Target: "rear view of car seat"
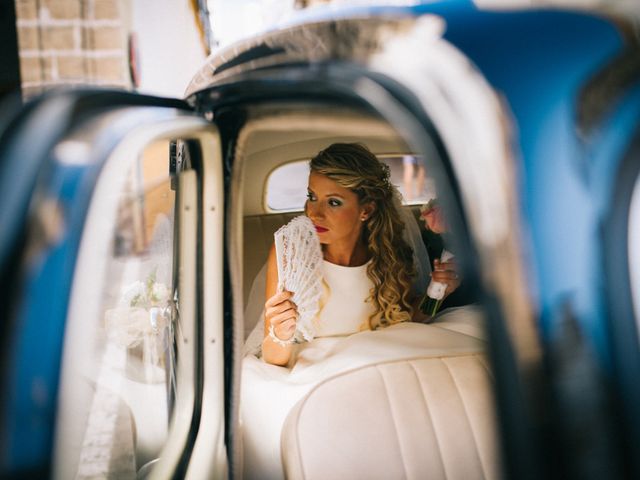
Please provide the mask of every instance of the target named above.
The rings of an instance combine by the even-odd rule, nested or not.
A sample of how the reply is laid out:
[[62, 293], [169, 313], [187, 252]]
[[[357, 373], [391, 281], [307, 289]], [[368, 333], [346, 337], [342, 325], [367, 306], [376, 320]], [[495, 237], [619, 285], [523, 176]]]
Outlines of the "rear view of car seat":
[[296, 479], [392, 479], [396, 478], [419, 479], [495, 479], [500, 477], [495, 431], [494, 409], [489, 368], [482, 354], [463, 355], [398, 361], [368, 366], [328, 379], [317, 386], [297, 404], [288, 417], [282, 433], [282, 458], [287, 478]]

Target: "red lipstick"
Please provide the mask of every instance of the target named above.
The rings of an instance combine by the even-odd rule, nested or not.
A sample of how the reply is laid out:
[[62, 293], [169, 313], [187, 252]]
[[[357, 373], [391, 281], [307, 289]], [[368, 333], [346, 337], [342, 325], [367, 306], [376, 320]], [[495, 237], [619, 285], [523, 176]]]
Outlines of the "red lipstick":
[[314, 225], [317, 233], [323, 233], [328, 231], [328, 229], [327, 228], [316, 225]]

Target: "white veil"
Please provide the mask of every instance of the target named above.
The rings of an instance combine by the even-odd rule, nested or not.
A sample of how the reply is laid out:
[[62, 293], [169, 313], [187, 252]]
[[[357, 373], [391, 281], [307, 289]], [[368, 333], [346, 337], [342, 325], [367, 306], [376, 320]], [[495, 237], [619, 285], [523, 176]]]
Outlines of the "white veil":
[[421, 296], [425, 293], [430, 279], [431, 267], [429, 256], [421, 235], [420, 229], [412, 212], [409, 208], [404, 207], [401, 202], [401, 194], [395, 186], [392, 186], [393, 192], [394, 204], [398, 211], [405, 225], [403, 233], [403, 237], [407, 244], [411, 247], [413, 252], [414, 264], [416, 271], [416, 277], [413, 283], [413, 289], [415, 294]]

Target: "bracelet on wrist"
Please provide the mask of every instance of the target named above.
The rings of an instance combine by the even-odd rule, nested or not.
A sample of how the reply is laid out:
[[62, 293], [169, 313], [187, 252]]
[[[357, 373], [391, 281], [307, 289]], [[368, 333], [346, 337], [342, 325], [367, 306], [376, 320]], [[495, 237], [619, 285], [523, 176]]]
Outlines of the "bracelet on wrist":
[[285, 340], [280, 339], [275, 333], [274, 326], [270, 325], [268, 332], [268, 334], [272, 341], [280, 346], [285, 347], [294, 343], [295, 343], [295, 335], [292, 335], [289, 339]]

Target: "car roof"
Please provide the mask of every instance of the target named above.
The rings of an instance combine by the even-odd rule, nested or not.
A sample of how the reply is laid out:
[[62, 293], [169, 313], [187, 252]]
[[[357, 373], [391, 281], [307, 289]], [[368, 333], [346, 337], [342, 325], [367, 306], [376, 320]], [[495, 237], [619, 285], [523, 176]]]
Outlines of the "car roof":
[[[364, 60], [381, 46], [369, 41], [373, 32], [381, 28], [399, 33], [413, 23], [416, 18], [423, 15], [437, 15], [444, 19], [447, 26], [476, 24], [476, 29], [487, 25], [487, 19], [491, 18], [502, 23], [508, 23], [511, 18], [526, 19], [526, 23], [537, 24], [544, 17], [563, 18], [566, 26], [564, 34], [568, 37], [573, 36], [572, 19], [580, 17], [596, 17], [601, 21], [632, 29], [633, 20], [640, 18], [640, 8], [633, 0], [626, 2], [607, 2], [581, 7], [573, 7], [516, 6], [516, 2], [484, 0], [475, 3], [465, 0], [441, 1], [407, 5], [387, 5], [361, 6], [326, 5], [299, 11], [286, 20], [250, 37], [241, 40], [218, 50], [210, 55], [189, 84], [185, 92], [185, 97], [190, 98], [196, 93], [214, 86], [234, 74], [266, 67], [296, 62], [316, 63], [325, 61], [346, 60]], [[544, 30], [536, 30], [529, 40], [534, 41]], [[472, 28], [467, 36], [478, 38]], [[487, 30], [494, 36], [499, 35], [495, 30]], [[336, 28], [337, 24], [344, 25], [345, 29]], [[525, 32], [519, 32], [520, 36], [530, 35]], [[354, 36], [354, 31], [360, 31], [359, 35]], [[444, 38], [449, 38], [445, 30]]]

